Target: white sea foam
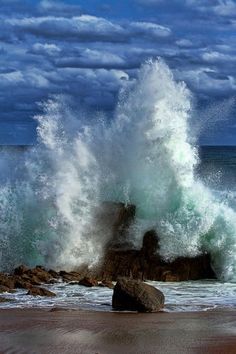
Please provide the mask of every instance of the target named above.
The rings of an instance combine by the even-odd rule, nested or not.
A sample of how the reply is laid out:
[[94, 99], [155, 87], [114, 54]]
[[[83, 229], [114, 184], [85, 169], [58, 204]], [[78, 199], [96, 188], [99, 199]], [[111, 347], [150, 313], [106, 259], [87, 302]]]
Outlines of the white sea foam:
[[[141, 240], [143, 230], [155, 227], [160, 237], [161, 253], [164, 258], [169, 259], [186, 255], [193, 256], [206, 251], [211, 253], [214, 267], [219, 277], [235, 281], [236, 273], [236, 212], [210, 188], [205, 186], [195, 174], [195, 169], [198, 163], [197, 149], [193, 144], [194, 138], [189, 130], [189, 121], [191, 114], [191, 95], [184, 83], [175, 81], [169, 68], [162, 60], [145, 63], [140, 70], [136, 82], [128, 83], [121, 93], [115, 114], [112, 120], [94, 119], [85, 114], [72, 112], [61, 98], [48, 101], [44, 106], [44, 113], [38, 117], [38, 145], [25, 156], [25, 161], [16, 175], [14, 182], [2, 183], [1, 190], [2, 207], [0, 227], [5, 230], [1, 233], [2, 268], [23, 262], [33, 264], [38, 262], [57, 267], [72, 268], [84, 262], [94, 263], [98, 260], [110, 235], [97, 225], [95, 211], [103, 200], [109, 200], [133, 203], [137, 206], [137, 222], [133, 227], [130, 237], [138, 244]], [[12, 239], [19, 249], [17, 254], [12, 253]]]

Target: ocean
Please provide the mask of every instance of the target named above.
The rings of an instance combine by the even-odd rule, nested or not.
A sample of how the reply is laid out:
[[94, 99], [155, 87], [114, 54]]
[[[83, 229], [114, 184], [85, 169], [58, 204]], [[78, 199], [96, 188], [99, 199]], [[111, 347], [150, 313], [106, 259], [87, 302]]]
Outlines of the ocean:
[[[140, 70], [137, 82], [126, 87], [121, 93], [113, 119], [107, 121], [105, 116], [99, 114], [93, 120], [88, 112], [73, 112], [61, 98], [45, 102], [43, 113], [35, 118], [37, 122], [37, 145], [26, 148], [2, 148], [0, 152], [0, 271], [10, 271], [21, 263], [32, 267], [39, 264], [49, 268], [70, 270], [82, 264], [95, 265], [101, 258], [105, 246], [111, 237], [111, 230], [104, 230], [96, 216], [102, 201], [121, 202], [135, 204], [137, 209], [135, 222], [130, 229], [127, 237], [134, 247], [140, 247], [144, 231], [155, 228], [160, 238], [160, 254], [166, 261], [181, 256], [193, 257], [204, 252], [210, 252], [218, 281], [175, 283], [153, 283], [165, 291], [167, 311], [191, 311], [216, 307], [235, 306], [236, 278], [236, 207], [235, 196], [236, 148], [221, 146], [197, 146], [195, 133], [190, 127], [192, 105], [191, 94], [184, 83], [175, 81], [169, 68], [161, 61], [146, 63]], [[98, 288], [89, 289], [76, 285], [57, 284], [49, 286], [59, 294], [55, 299], [32, 299], [22, 291], [6, 295], [14, 301], [0, 306], [76, 306], [111, 311], [111, 290]]]

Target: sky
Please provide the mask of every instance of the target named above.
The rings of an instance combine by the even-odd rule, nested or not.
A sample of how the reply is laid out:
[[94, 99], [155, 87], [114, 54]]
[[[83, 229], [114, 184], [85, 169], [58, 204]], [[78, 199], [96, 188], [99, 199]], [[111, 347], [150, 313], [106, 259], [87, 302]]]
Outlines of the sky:
[[36, 123], [33, 117], [40, 112], [39, 102], [47, 100], [51, 95], [60, 94], [68, 95], [76, 105], [95, 112], [103, 110], [112, 117], [119, 91], [125, 80], [135, 80], [137, 71], [141, 64], [150, 58], [162, 57], [173, 71], [176, 80], [184, 80], [193, 94], [194, 99], [193, 126], [199, 126], [199, 143], [204, 144], [236, 144], [236, 0], [76, 0], [65, 1], [45, 0], [0, 0], [0, 144], [32, 144], [35, 140]]

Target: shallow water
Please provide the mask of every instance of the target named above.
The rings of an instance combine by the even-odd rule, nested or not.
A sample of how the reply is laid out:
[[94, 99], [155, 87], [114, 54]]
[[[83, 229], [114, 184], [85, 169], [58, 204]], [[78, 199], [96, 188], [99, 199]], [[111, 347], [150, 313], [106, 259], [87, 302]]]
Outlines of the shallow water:
[[[236, 308], [236, 283], [226, 283], [209, 280], [210, 281], [192, 281], [175, 283], [165, 282], [148, 282], [152, 285], [163, 291], [165, 298], [165, 312], [183, 312], [206, 311], [218, 308]], [[27, 290], [20, 290], [12, 294], [4, 294], [4, 297], [10, 298], [11, 302], [4, 303], [0, 304], [0, 308], [12, 308], [59, 307], [74, 309], [82, 309], [100, 311], [112, 311], [111, 305], [113, 290], [108, 288], [96, 287], [89, 288], [74, 284], [57, 283], [46, 287], [56, 293], [57, 297], [53, 298], [26, 296]]]

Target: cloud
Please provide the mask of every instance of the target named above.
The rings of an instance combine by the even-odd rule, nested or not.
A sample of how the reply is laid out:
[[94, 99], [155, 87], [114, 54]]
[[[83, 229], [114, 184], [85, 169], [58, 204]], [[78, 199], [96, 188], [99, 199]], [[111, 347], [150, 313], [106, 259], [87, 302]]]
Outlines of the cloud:
[[133, 33], [137, 36], [145, 36], [149, 38], [156, 39], [158, 39], [162, 37], [167, 37], [171, 35], [171, 31], [170, 28], [159, 25], [154, 23], [142, 22], [132, 22], [129, 27]]
[[[114, 109], [120, 87], [129, 79], [135, 80], [138, 66], [151, 57], [161, 56], [174, 71], [177, 80], [184, 80], [197, 98], [204, 99], [206, 102], [235, 94], [236, 65], [235, 34], [236, 25], [234, 8], [236, 3], [231, 0], [141, 0], [122, 2], [107, 2], [109, 10], [96, 0], [92, 2], [67, 2], [51, 0], [34, 1], [8, 0], [0, 0], [0, 121], [5, 120], [26, 121], [30, 122], [32, 117], [39, 109], [36, 102], [47, 99], [51, 95], [62, 93], [72, 97], [76, 104], [88, 107], [89, 109], [110, 111]], [[77, 3], [83, 4], [83, 9]]]
[[236, 56], [226, 54], [215, 51], [209, 51], [211, 52], [206, 52], [202, 54], [202, 57], [204, 61], [215, 63], [233, 62], [236, 62]]
[[216, 6], [214, 6], [214, 12], [219, 15], [224, 16], [228, 16], [232, 17], [236, 16], [236, 5], [235, 1], [229, 0], [220, 0]]
[[29, 18], [29, 17], [21, 19], [15, 18], [6, 20], [6, 23], [11, 25], [16, 31], [20, 31], [23, 33], [29, 33], [33, 35], [48, 38], [62, 40], [77, 40], [89, 42], [90, 41], [126, 42], [125, 30], [119, 25], [102, 18], [86, 15], [70, 18], [50, 16], [44, 17], [35, 17]]
[[235, 92], [236, 88], [236, 80], [231, 76], [223, 76], [213, 75], [218, 73], [209, 68], [205, 67], [200, 69], [185, 71], [177, 71], [176, 76], [180, 78], [185, 80], [193, 91], [198, 93], [203, 96], [209, 95], [209, 91], [216, 96], [226, 97], [227, 95], [231, 95]]
[[35, 43], [29, 51], [29, 53], [35, 54], [38, 55], [56, 56], [61, 53], [61, 50], [58, 45], [54, 44], [50, 44], [46, 43], [45, 44], [39, 43]]
[[25, 34], [28, 33], [36, 36], [40, 36], [46, 38], [61, 40], [61, 39], [68, 40], [77, 40], [89, 42], [89, 41], [114, 42], [126, 42], [136, 37], [152, 40], [170, 36], [171, 30], [167, 27], [159, 25], [155, 23], [145, 22], [133, 22], [123, 25], [109, 21], [104, 18], [86, 15], [81, 15], [81, 16], [69, 18], [52, 16], [42, 17], [29, 17], [20, 19], [16, 18], [7, 19], [5, 23], [12, 26], [15, 30], [16, 34], [20, 31]]
[[50, 14], [51, 12], [54, 16], [55, 14], [59, 15], [68, 16], [74, 15], [73, 16], [82, 14], [81, 13], [81, 7], [78, 5], [72, 5], [67, 3], [67, 4], [60, 1], [47, 0], [43, 0], [39, 3], [38, 7], [40, 12]]
[[103, 51], [93, 50], [87, 48], [82, 51], [76, 56], [72, 56], [60, 58], [55, 61], [56, 66], [60, 67], [89, 68], [107, 68], [105, 69], [114, 68], [127, 68], [127, 64], [123, 58], [117, 54], [111, 53], [107, 51]]

